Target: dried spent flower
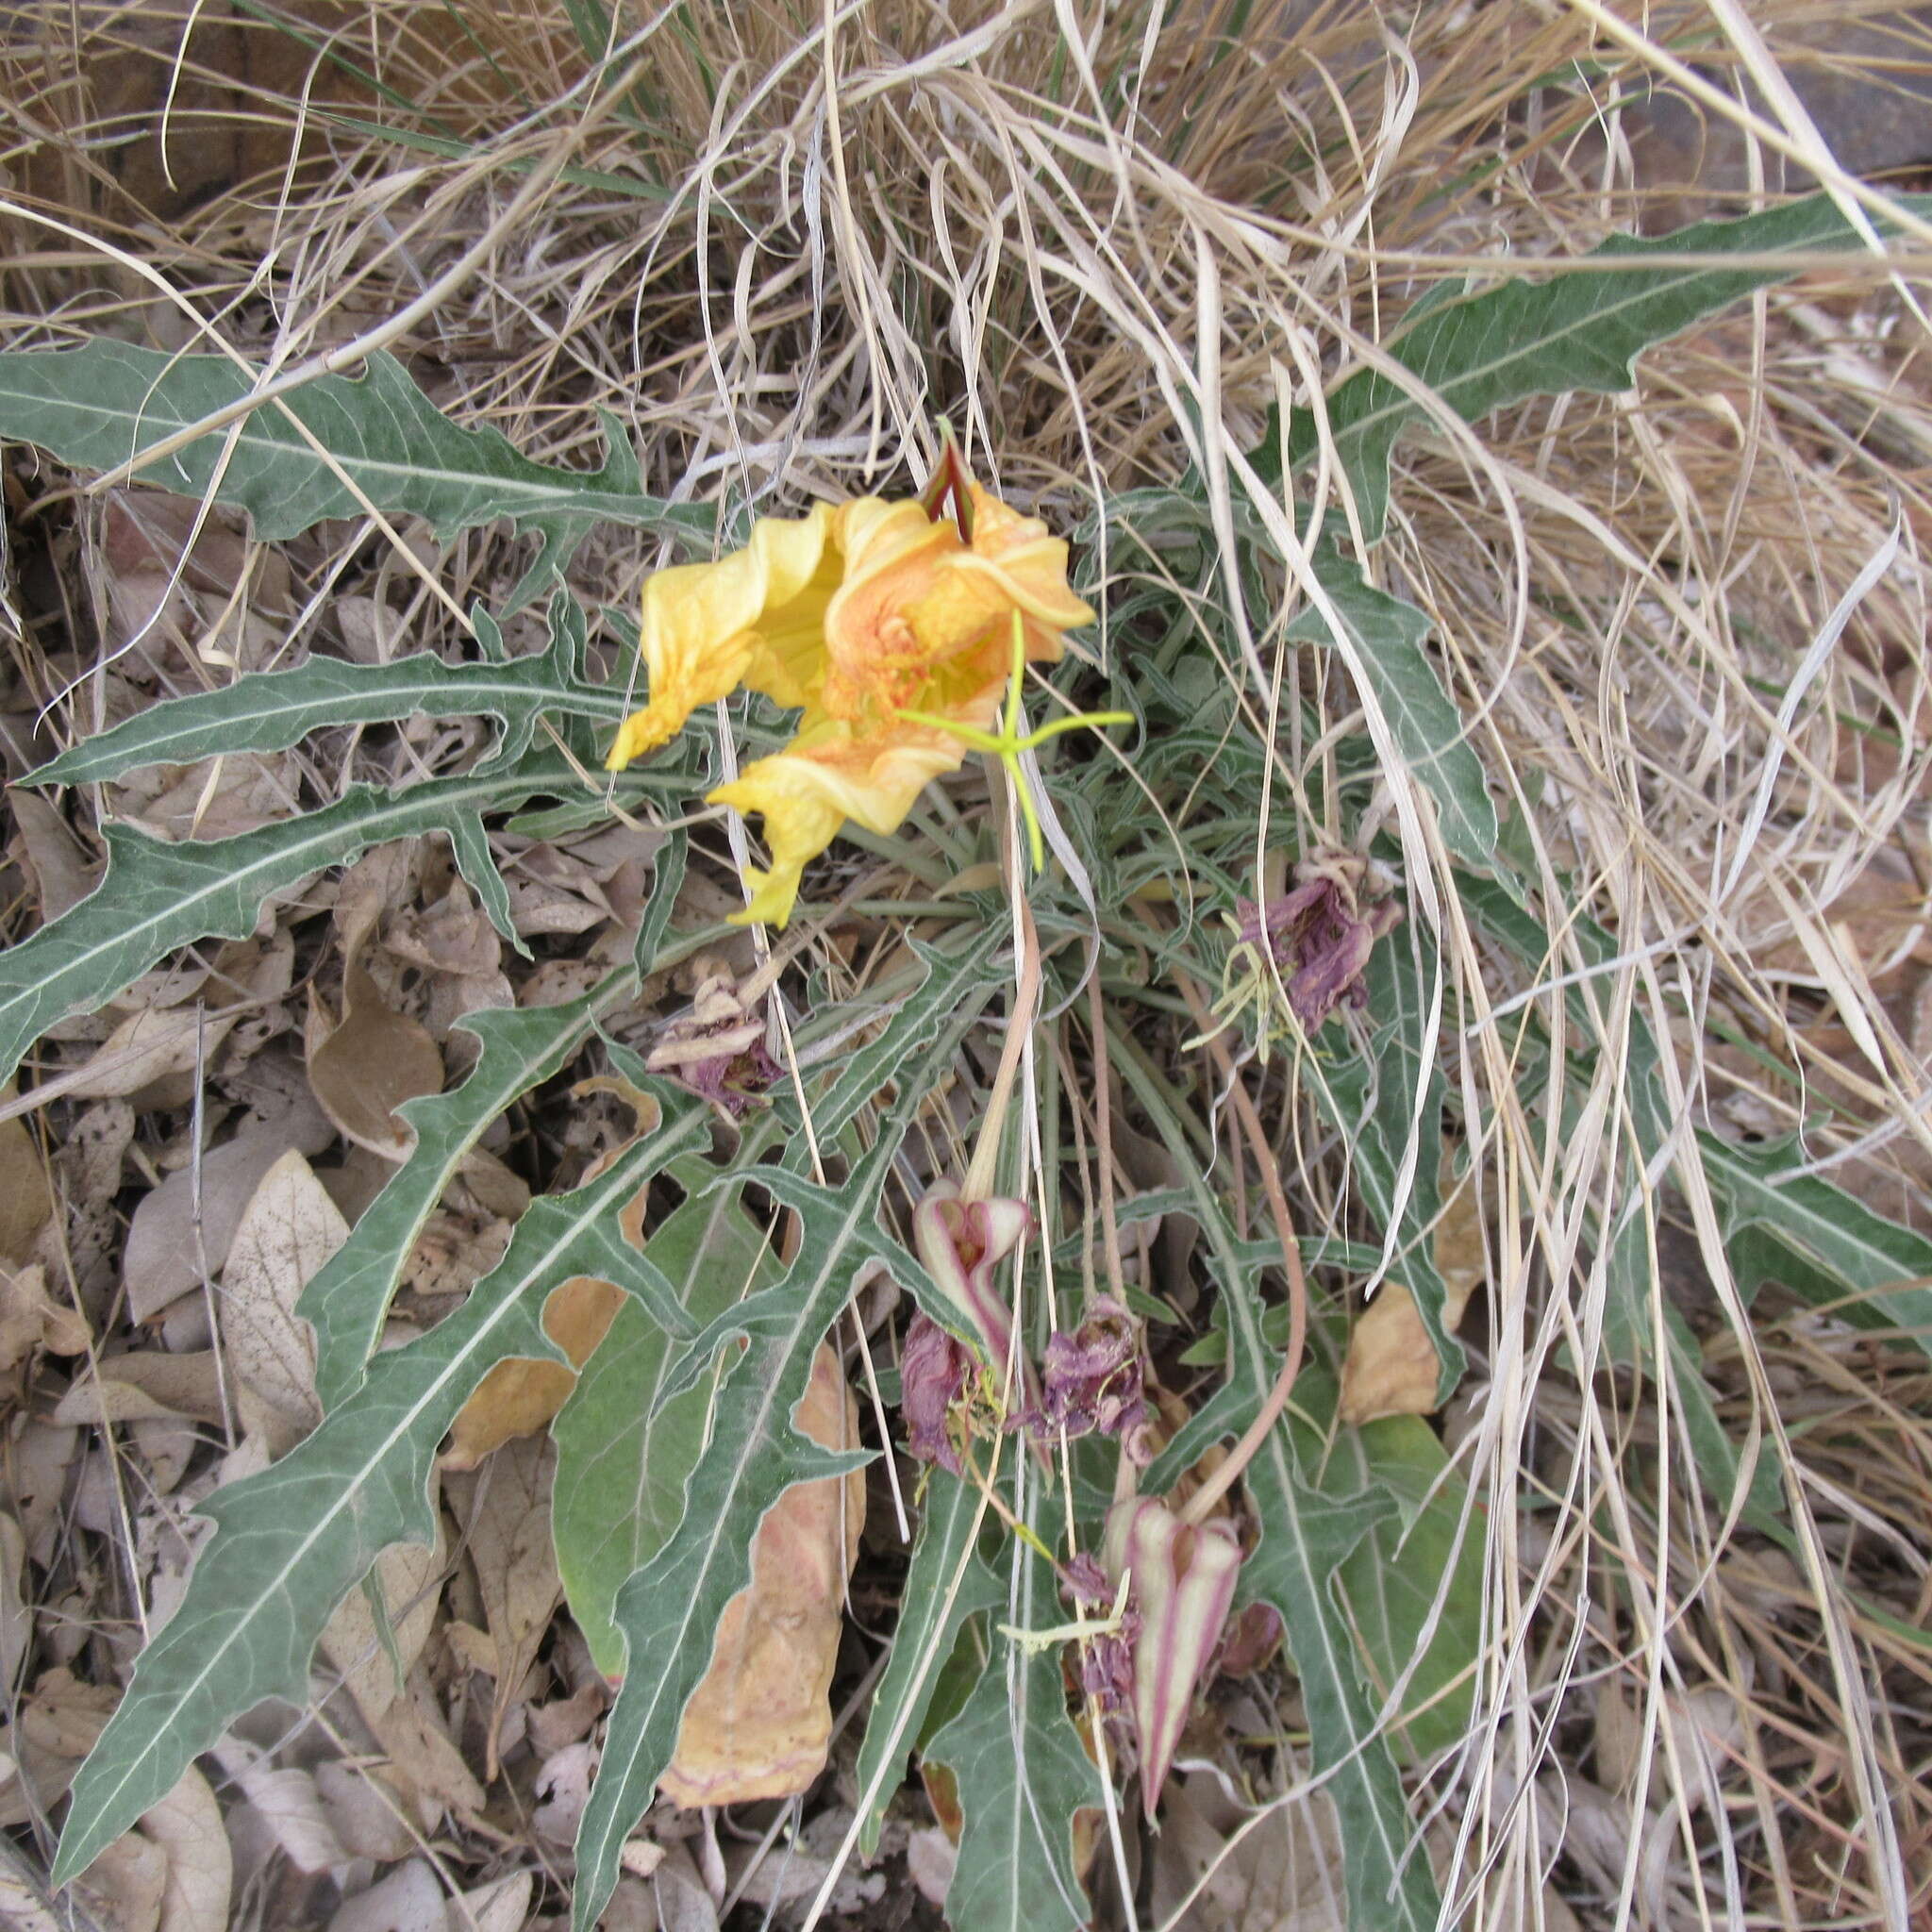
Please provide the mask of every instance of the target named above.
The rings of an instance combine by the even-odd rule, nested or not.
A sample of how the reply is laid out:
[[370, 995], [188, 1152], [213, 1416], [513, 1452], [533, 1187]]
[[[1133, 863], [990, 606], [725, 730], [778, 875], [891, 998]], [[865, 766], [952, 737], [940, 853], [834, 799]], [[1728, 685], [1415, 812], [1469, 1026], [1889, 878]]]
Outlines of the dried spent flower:
[[948, 1425], [952, 1410], [966, 1393], [975, 1373], [971, 1351], [923, 1312], [914, 1315], [907, 1329], [901, 1354], [901, 1408], [907, 1430], [907, 1451], [916, 1459], [935, 1462], [955, 1475], [963, 1475], [963, 1464]]
[[1137, 1323], [1116, 1300], [1104, 1296], [1097, 1299], [1076, 1330], [1055, 1332], [1048, 1340], [1042, 1362], [1041, 1405], [1037, 1416], [1027, 1419], [1050, 1433], [1062, 1432], [1071, 1439], [1093, 1433], [1121, 1439], [1130, 1458], [1142, 1465], [1149, 1457], [1148, 1433], [1149, 1412], [1144, 1393], [1143, 1358]]
[[748, 1001], [725, 974], [713, 974], [700, 982], [690, 1008], [673, 1021], [648, 1055], [647, 1069], [670, 1074], [695, 1092], [725, 1108], [735, 1118], [741, 1117], [751, 1104], [783, 1071], [765, 1047], [765, 1021], [756, 1009], [756, 996]]
[[1361, 900], [1371, 874], [1367, 860], [1331, 852], [1304, 861], [1295, 868], [1296, 885], [1287, 894], [1264, 903], [1238, 902], [1238, 944], [1269, 954], [1285, 976], [1289, 1001], [1303, 1027], [1312, 1034], [1345, 999], [1358, 1006], [1365, 996], [1359, 983], [1376, 940], [1390, 932], [1402, 917], [1401, 907], [1389, 895]]

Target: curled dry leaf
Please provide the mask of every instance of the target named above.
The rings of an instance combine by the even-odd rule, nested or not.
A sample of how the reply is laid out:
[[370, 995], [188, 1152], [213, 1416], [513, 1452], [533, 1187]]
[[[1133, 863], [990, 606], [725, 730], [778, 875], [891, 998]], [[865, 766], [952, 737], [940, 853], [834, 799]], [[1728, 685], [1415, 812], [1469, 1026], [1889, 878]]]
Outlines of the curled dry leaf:
[[300, 1873], [318, 1874], [346, 1863], [346, 1856], [330, 1824], [312, 1774], [298, 1767], [275, 1767], [258, 1747], [230, 1735], [218, 1741], [212, 1754], [266, 1826], [284, 1856]]
[[[832, 1728], [828, 1696], [841, 1629], [845, 1582], [857, 1555], [866, 1502], [863, 1473], [856, 1472], [787, 1489], [760, 1524], [752, 1550], [752, 1583], [724, 1607], [708, 1669], [686, 1707], [674, 1757], [658, 1786], [661, 1792], [680, 1806], [722, 1805], [804, 1791], [824, 1766]], [[800, 1432], [828, 1449], [849, 1447], [858, 1441], [858, 1407], [834, 1350], [822, 1343], [794, 1419]]]
[[219, 1324], [228, 1364], [241, 1383], [260, 1398], [272, 1453], [279, 1456], [316, 1424], [322, 1413], [314, 1392], [315, 1345], [312, 1326], [293, 1312], [302, 1290], [349, 1236], [346, 1223], [301, 1154], [291, 1149], [277, 1158], [263, 1176], [243, 1211], [229, 1248], [219, 1303]]
[[[1386, 1281], [1355, 1324], [1341, 1374], [1339, 1415], [1345, 1424], [1359, 1424], [1387, 1415], [1428, 1415], [1435, 1410], [1441, 1363], [1408, 1287], [1392, 1278]], [[1473, 1175], [1456, 1187], [1445, 1170], [1444, 1182], [1451, 1187], [1434, 1239], [1434, 1259], [1446, 1290], [1441, 1324], [1453, 1334], [1474, 1289], [1485, 1278], [1484, 1229], [1480, 1197]]]
[[315, 1096], [340, 1132], [352, 1141], [390, 1159], [405, 1158], [411, 1144], [411, 1132], [393, 1111], [406, 1100], [441, 1091], [443, 1078], [442, 1058], [427, 1030], [417, 1021], [390, 1008], [359, 959], [352, 958], [344, 969], [342, 1018], [331, 1027], [312, 999], [308, 1038], [308, 1074]]

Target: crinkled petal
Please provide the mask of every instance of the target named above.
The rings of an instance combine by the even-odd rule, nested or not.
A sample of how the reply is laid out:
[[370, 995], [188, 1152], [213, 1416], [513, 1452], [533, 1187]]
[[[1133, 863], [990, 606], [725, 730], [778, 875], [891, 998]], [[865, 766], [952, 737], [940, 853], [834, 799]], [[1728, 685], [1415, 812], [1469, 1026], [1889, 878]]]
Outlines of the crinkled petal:
[[769, 871], [747, 870], [754, 898], [736, 923], [762, 922], [781, 928], [790, 918], [804, 865], [826, 847], [847, 819], [883, 834], [897, 828], [926, 784], [937, 774], [958, 769], [968, 750], [963, 741], [933, 728], [904, 724], [862, 734], [835, 720], [824, 720], [802, 734], [788, 750], [753, 762], [736, 780], [713, 791], [707, 801], [763, 815], [763, 838], [773, 858]]
[[[606, 762], [616, 771], [677, 733], [694, 709], [730, 694], [758, 662], [768, 685], [776, 672], [797, 685], [795, 640], [818, 635], [825, 593], [811, 596], [831, 539], [835, 511], [823, 504], [803, 520], [759, 519], [745, 548], [710, 562], [674, 567], [655, 573], [644, 587], [641, 650], [648, 679], [649, 704], [624, 723]], [[789, 657], [760, 637], [763, 625], [794, 648]], [[802, 611], [790, 608], [803, 599], [809, 607]]]

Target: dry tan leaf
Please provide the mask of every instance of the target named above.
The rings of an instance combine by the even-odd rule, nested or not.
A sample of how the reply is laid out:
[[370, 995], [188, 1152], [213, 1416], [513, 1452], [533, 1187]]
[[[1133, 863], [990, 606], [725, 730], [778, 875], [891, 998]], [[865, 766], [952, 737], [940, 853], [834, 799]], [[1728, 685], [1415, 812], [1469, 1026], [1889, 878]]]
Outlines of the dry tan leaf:
[[314, 1774], [325, 1812], [339, 1842], [352, 1856], [386, 1864], [407, 1857], [419, 1840], [404, 1810], [405, 1802], [380, 1771], [361, 1764], [327, 1759], [316, 1767]]
[[10, 1932], [70, 1932], [71, 1915], [57, 1917], [50, 1904], [51, 1895], [36, 1889], [22, 1872], [6, 1860], [0, 1860], [0, 1924]]
[[33, 1607], [25, 1591], [25, 1569], [27, 1552], [25, 1532], [13, 1517], [0, 1514], [0, 1688], [9, 1707], [30, 1644], [33, 1627]]
[[399, 1697], [369, 1725], [425, 1831], [437, 1829], [446, 1810], [467, 1820], [482, 1813], [486, 1795], [451, 1738], [421, 1663], [409, 1676], [406, 1695]]
[[598, 1760], [597, 1748], [587, 1740], [571, 1744], [551, 1755], [540, 1768], [533, 1788], [539, 1801], [532, 1814], [537, 1832], [556, 1844], [573, 1843]]
[[272, 1414], [271, 1453], [282, 1454], [319, 1422], [321, 1411], [314, 1393], [315, 1341], [312, 1327], [293, 1312], [303, 1288], [348, 1237], [348, 1226], [300, 1153], [291, 1149], [274, 1162], [251, 1197], [231, 1241], [218, 1304], [220, 1330], [228, 1363], [239, 1381], [261, 1398]]
[[300, 1768], [275, 1768], [257, 1746], [230, 1735], [218, 1741], [212, 1754], [270, 1830], [278, 1847], [298, 1871], [314, 1874], [346, 1863], [346, 1854], [332, 1830], [312, 1774]]
[[527, 1871], [514, 1874], [465, 1893], [460, 1902], [450, 1901], [446, 1907], [447, 1932], [520, 1932], [526, 1921], [535, 1887], [535, 1874]]
[[44, 1270], [38, 1264], [14, 1271], [0, 1262], [0, 1373], [10, 1370], [38, 1348], [61, 1357], [85, 1353], [92, 1340], [85, 1318], [75, 1309], [56, 1304], [47, 1291]]
[[139, 1830], [166, 1854], [167, 1869], [160, 1911], [160, 1932], [205, 1932], [226, 1924], [233, 1876], [232, 1857], [219, 1805], [202, 1774], [191, 1763], [167, 1797], [142, 1818]]
[[69, 1474], [81, 1442], [79, 1430], [21, 1414], [15, 1417], [0, 1452], [0, 1500], [15, 1514], [26, 1533], [28, 1555], [43, 1566], [51, 1561], [60, 1529], [60, 1520]]
[[[1407, 1286], [1393, 1278], [1386, 1280], [1355, 1324], [1341, 1373], [1339, 1415], [1345, 1424], [1359, 1424], [1379, 1417], [1401, 1414], [1426, 1415], [1435, 1412], [1440, 1366], [1435, 1348]], [[1474, 1289], [1485, 1276], [1484, 1226], [1480, 1198], [1473, 1176], [1455, 1186], [1445, 1157], [1443, 1180], [1450, 1191], [1434, 1237], [1434, 1258], [1446, 1291], [1442, 1318], [1444, 1329], [1453, 1334]]]
[[241, 1014], [210, 1010], [200, 1006], [164, 1010], [152, 1008], [132, 1014], [118, 1024], [83, 1069], [60, 1081], [68, 1097], [93, 1099], [123, 1097], [138, 1093], [170, 1075], [190, 1071], [212, 1057]]
[[96, 1917], [113, 1928], [113, 1932], [158, 1932], [168, 1873], [167, 1856], [162, 1847], [134, 1829], [106, 1847], [75, 1885]]
[[487, 1373], [456, 1419], [441, 1466], [452, 1473], [475, 1469], [482, 1458], [509, 1441], [546, 1429], [575, 1387], [575, 1374], [606, 1334], [624, 1298], [624, 1291], [608, 1282], [575, 1276], [560, 1285], [547, 1299], [542, 1317], [544, 1330], [569, 1357], [574, 1366], [518, 1358], [498, 1363]]
[[423, 1858], [412, 1858], [360, 1892], [345, 1900], [329, 1921], [328, 1932], [448, 1932], [444, 1890], [431, 1866]]
[[81, 1683], [63, 1666], [43, 1673], [30, 1695], [21, 1704], [17, 1722], [6, 1726], [4, 1749], [11, 1767], [0, 1780], [0, 1825], [11, 1828], [49, 1813], [63, 1796], [82, 1758], [92, 1746], [119, 1698], [115, 1689]]
[[9, 793], [8, 805], [37, 888], [42, 924], [49, 924], [93, 891], [99, 870], [82, 847], [58, 808], [49, 799], [23, 787]]
[[[447, 1541], [441, 1509], [436, 1512], [437, 1542], [430, 1548], [410, 1544], [391, 1545], [377, 1559], [369, 1583], [347, 1595], [332, 1615], [320, 1641], [323, 1653], [343, 1675], [345, 1683], [365, 1720], [373, 1724], [395, 1704], [434, 1627], [440, 1595], [434, 1586], [447, 1561]], [[378, 1591], [391, 1640], [384, 1643], [370, 1592]], [[432, 1477], [432, 1507], [436, 1501]]]
[[[54, 1201], [45, 1165], [25, 1119], [15, 1118], [0, 1123], [0, 1259], [25, 1264], [31, 1258], [40, 1234], [53, 1218]], [[0, 1088], [0, 1101], [11, 1100], [16, 1092], [11, 1081]]]
[[551, 1539], [551, 1491], [556, 1464], [555, 1449], [546, 1438], [525, 1438], [503, 1448], [478, 1474], [451, 1475], [445, 1488], [464, 1532], [481, 1592], [494, 1655], [490, 1670], [496, 1686], [486, 1746], [486, 1782], [497, 1776], [499, 1730], [542, 1641], [562, 1591]]
[[311, 1004], [307, 1066], [314, 1094], [341, 1133], [357, 1143], [389, 1159], [405, 1158], [413, 1141], [412, 1133], [393, 1112], [406, 1100], [441, 1091], [443, 1079], [442, 1058], [426, 1029], [418, 1022], [390, 1008], [357, 956], [345, 962], [342, 1018], [330, 1029]]
[[[824, 1770], [830, 1739], [829, 1690], [841, 1631], [845, 1583], [856, 1557], [866, 1506], [863, 1474], [858, 1473], [797, 1485], [784, 1491], [761, 1523], [753, 1545], [751, 1585], [725, 1606], [708, 1671], [686, 1707], [673, 1761], [658, 1784], [661, 1792], [680, 1806], [720, 1805], [799, 1793]], [[822, 1343], [793, 1421], [802, 1434], [829, 1449], [852, 1446], [858, 1440], [858, 1406], [833, 1349]]]
[[[156, 1320], [175, 1299], [201, 1289], [203, 1259], [210, 1275], [220, 1275], [242, 1211], [272, 1165], [291, 1147], [312, 1157], [329, 1143], [334, 1132], [309, 1107], [307, 1120], [292, 1112], [279, 1121], [253, 1123], [223, 1145], [208, 1150], [198, 1166], [186, 1165], [142, 1196], [131, 1221], [122, 1263], [131, 1317], [140, 1324]], [[199, 1231], [196, 1226], [197, 1185], [199, 1189]]]
[[94, 1425], [148, 1418], [186, 1418], [219, 1424], [224, 1419], [219, 1368], [213, 1351], [174, 1356], [152, 1351], [111, 1357], [100, 1361], [98, 1376], [75, 1383], [58, 1402], [51, 1418], [56, 1424]]

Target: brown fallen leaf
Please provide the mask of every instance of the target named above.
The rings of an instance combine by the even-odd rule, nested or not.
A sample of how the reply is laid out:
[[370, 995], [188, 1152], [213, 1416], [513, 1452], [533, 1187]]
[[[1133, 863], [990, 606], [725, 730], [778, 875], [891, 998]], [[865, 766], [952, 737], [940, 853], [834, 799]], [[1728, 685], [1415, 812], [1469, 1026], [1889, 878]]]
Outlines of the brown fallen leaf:
[[11, 1369], [39, 1348], [62, 1357], [82, 1354], [90, 1346], [91, 1337], [87, 1320], [75, 1308], [59, 1305], [49, 1296], [43, 1268], [38, 1265], [13, 1270], [0, 1262], [0, 1374]]
[[393, 1110], [407, 1100], [441, 1091], [444, 1069], [435, 1041], [419, 1022], [389, 1008], [359, 958], [359, 948], [345, 958], [342, 1017], [333, 1025], [312, 993], [308, 1034], [308, 1066], [312, 1091], [340, 1132], [356, 1143], [394, 1161], [406, 1157], [413, 1141], [412, 1132]]
[[546, 1300], [542, 1319], [545, 1333], [569, 1356], [572, 1365], [517, 1357], [498, 1363], [488, 1372], [457, 1416], [441, 1466], [453, 1473], [475, 1469], [486, 1456], [511, 1440], [546, 1429], [575, 1387], [575, 1374], [605, 1336], [624, 1298], [624, 1291], [609, 1282], [575, 1276], [560, 1285]]
[[102, 1358], [96, 1375], [75, 1383], [58, 1402], [50, 1418], [57, 1424], [93, 1425], [146, 1419], [186, 1418], [210, 1424], [222, 1424], [224, 1415], [219, 1367], [213, 1351], [176, 1355], [149, 1351]]
[[555, 1448], [546, 1438], [526, 1438], [507, 1445], [475, 1474], [452, 1476], [445, 1487], [463, 1529], [484, 1604], [491, 1653], [488, 1669], [495, 1683], [486, 1749], [486, 1783], [498, 1775], [498, 1740], [503, 1722], [542, 1641], [562, 1591], [551, 1538], [551, 1492], [556, 1465]]
[[444, 1932], [449, 1922], [445, 1913], [445, 1893], [436, 1873], [425, 1858], [412, 1858], [344, 1900], [328, 1922], [328, 1932]]
[[405, 1691], [369, 1725], [388, 1760], [396, 1784], [425, 1832], [436, 1830], [447, 1811], [461, 1819], [475, 1819], [484, 1808], [485, 1793], [452, 1738], [422, 1663], [410, 1674]]
[[[32, 1257], [37, 1241], [53, 1217], [54, 1200], [45, 1165], [25, 1121], [15, 1117], [0, 1123], [0, 1258], [25, 1264]], [[0, 1088], [0, 1102], [13, 1099], [15, 1091], [12, 1081]]]
[[138, 1828], [142, 1836], [158, 1845], [166, 1856], [166, 1876], [162, 1895], [158, 1932], [202, 1932], [226, 1924], [233, 1875], [232, 1858], [219, 1806], [203, 1774], [190, 1764], [167, 1797], [142, 1816]]
[[[785, 1490], [760, 1524], [752, 1548], [752, 1583], [727, 1605], [719, 1624], [708, 1670], [686, 1707], [672, 1763], [659, 1782], [659, 1792], [682, 1807], [713, 1806], [796, 1794], [808, 1787], [825, 1764], [831, 1731], [829, 1690], [841, 1631], [845, 1583], [856, 1558], [864, 1514], [864, 1474], [858, 1471]], [[850, 1447], [858, 1439], [858, 1407], [834, 1349], [822, 1343], [793, 1420], [801, 1433], [828, 1449]]]
[[[1407, 1285], [1392, 1278], [1386, 1280], [1355, 1324], [1341, 1372], [1339, 1412], [1342, 1422], [1357, 1425], [1380, 1417], [1400, 1414], [1428, 1415], [1435, 1410], [1440, 1364], [1431, 1340]], [[1473, 1175], [1457, 1187], [1444, 1161], [1444, 1186], [1451, 1190], [1434, 1236], [1434, 1258], [1447, 1291], [1442, 1315], [1443, 1328], [1453, 1333], [1475, 1287], [1485, 1278], [1484, 1227], [1480, 1196]]]
[[36, 887], [42, 925], [51, 923], [92, 891], [98, 879], [99, 868], [83, 848], [59, 808], [50, 800], [23, 787], [9, 795], [8, 805]]
[[312, 1326], [295, 1314], [296, 1302], [307, 1284], [348, 1237], [349, 1227], [300, 1153], [291, 1149], [278, 1158], [263, 1176], [243, 1211], [229, 1246], [218, 1304], [219, 1326], [228, 1363], [238, 1380], [261, 1399], [272, 1456], [283, 1454], [320, 1422], [322, 1412], [314, 1392], [315, 1343]]
[[51, 1812], [67, 1790], [81, 1760], [92, 1747], [120, 1698], [116, 1688], [85, 1683], [61, 1665], [44, 1672], [20, 1705], [15, 1720], [0, 1730], [0, 1748], [9, 1764], [0, 1774], [0, 1826], [14, 1828]]

